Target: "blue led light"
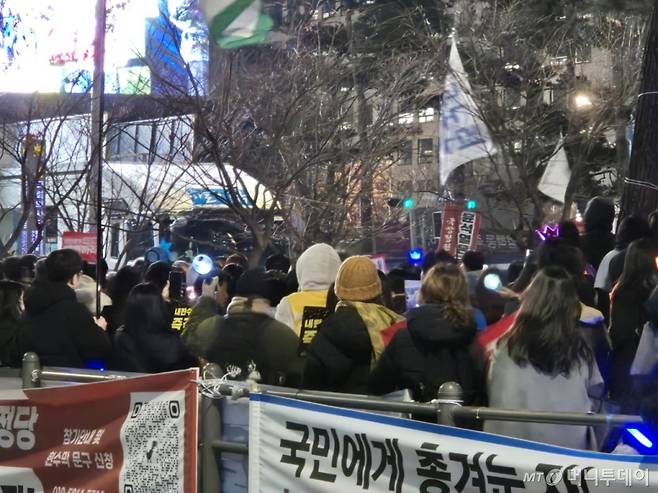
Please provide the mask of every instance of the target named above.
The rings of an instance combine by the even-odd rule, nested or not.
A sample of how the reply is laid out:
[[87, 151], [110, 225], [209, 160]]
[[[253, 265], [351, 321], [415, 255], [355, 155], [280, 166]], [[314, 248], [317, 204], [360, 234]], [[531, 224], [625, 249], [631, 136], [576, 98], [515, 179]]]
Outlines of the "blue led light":
[[642, 445], [647, 448], [653, 448], [653, 442], [645, 435], [638, 429], [634, 428], [627, 428], [626, 431]]
[[422, 248], [415, 248], [408, 251], [407, 254], [408, 259], [411, 264], [417, 264], [422, 263], [424, 257], [424, 253]]

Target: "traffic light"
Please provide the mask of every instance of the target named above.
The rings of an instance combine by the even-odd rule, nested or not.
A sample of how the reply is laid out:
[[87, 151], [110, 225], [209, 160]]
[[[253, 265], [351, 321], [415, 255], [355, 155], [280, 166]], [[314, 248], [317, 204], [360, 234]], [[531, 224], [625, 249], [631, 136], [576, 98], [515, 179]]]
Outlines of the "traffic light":
[[405, 197], [402, 201], [402, 207], [405, 209], [413, 209], [415, 205], [415, 200], [411, 197]]
[[473, 199], [468, 199], [466, 202], [466, 209], [471, 210], [473, 210], [477, 208], [477, 201]]

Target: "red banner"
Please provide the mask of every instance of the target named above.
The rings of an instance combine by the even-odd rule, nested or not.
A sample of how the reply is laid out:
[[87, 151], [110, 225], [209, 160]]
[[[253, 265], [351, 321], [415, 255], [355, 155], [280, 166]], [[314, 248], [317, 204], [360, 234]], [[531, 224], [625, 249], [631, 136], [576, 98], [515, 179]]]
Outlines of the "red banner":
[[472, 210], [467, 210], [455, 205], [447, 205], [444, 210], [442, 219], [441, 232], [438, 248], [444, 250], [460, 260], [464, 253], [469, 250], [477, 250], [478, 234], [480, 226], [480, 213]]
[[81, 254], [82, 259], [92, 263], [96, 262], [97, 243], [96, 233], [75, 232], [68, 231], [63, 233], [62, 238], [62, 248], [69, 248], [77, 251]]
[[50, 388], [0, 392], [0, 490], [25, 493], [66, 493], [73, 492], [96, 493], [135, 493], [148, 491], [193, 493], [196, 489], [197, 412], [198, 405], [196, 382], [198, 370], [186, 370], [107, 382]]

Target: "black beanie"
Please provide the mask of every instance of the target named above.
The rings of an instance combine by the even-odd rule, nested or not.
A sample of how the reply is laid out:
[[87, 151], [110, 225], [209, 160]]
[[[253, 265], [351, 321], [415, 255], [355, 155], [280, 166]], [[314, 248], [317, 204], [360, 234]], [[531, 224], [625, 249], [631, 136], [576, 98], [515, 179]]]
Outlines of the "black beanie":
[[244, 272], [237, 281], [235, 295], [241, 297], [252, 298], [257, 297], [266, 299], [270, 299], [272, 295], [271, 290], [270, 275], [265, 272], [263, 268], [254, 268]]

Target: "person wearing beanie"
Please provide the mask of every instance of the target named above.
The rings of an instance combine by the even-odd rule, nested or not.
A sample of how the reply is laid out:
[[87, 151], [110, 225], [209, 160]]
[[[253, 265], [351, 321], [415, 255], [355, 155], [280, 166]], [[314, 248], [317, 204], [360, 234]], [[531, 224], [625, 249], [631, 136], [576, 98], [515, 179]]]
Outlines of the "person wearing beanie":
[[368, 377], [371, 369], [384, 351], [386, 342], [392, 337], [392, 332], [401, 329], [404, 325], [404, 318], [381, 304], [382, 287], [377, 270], [373, 262], [367, 256], [355, 256], [347, 258], [341, 265], [336, 276], [334, 291], [339, 300], [335, 312], [329, 315], [318, 327], [318, 331], [308, 347], [303, 378], [302, 387], [307, 389], [354, 393], [366, 393]]
[[299, 385], [302, 364], [297, 354], [298, 339], [290, 328], [272, 318], [272, 307], [269, 301], [272, 294], [269, 275], [261, 268], [247, 270], [237, 281], [234, 296], [227, 308], [226, 316], [217, 315], [207, 319], [200, 323], [193, 337], [186, 333], [184, 340], [188, 347], [196, 356], [217, 364], [226, 372], [239, 369], [240, 374], [233, 377], [242, 380], [258, 375], [259, 383], [293, 386]]
[[282, 298], [276, 310], [275, 318], [290, 327], [299, 336], [301, 329], [304, 311], [305, 307], [317, 307], [322, 308], [326, 307], [327, 291], [329, 287], [335, 280], [341, 262], [338, 254], [333, 247], [323, 242], [312, 246], [302, 253], [296, 263], [295, 270], [300, 291]]

